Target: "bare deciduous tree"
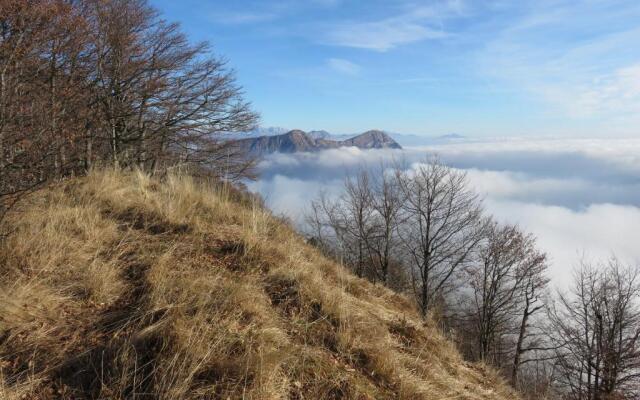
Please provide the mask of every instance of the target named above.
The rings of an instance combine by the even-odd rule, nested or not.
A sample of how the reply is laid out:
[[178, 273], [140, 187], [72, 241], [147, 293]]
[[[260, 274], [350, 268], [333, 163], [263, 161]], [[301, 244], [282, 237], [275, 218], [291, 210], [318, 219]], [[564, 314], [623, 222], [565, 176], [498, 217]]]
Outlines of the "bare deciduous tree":
[[235, 177], [251, 170], [244, 161], [247, 155], [228, 143], [219, 142], [216, 137], [220, 132], [249, 130], [255, 123], [257, 117], [250, 109], [249, 104], [242, 100], [242, 92], [236, 85], [232, 72], [228, 71], [223, 60], [211, 57], [208, 43], [191, 44], [176, 24], [160, 19], [156, 10], [148, 6], [146, 0], [90, 0], [85, 3], [85, 12], [92, 28], [91, 47], [93, 54], [93, 104], [99, 118], [88, 134], [93, 146], [99, 146], [108, 152], [112, 161], [121, 164], [137, 164], [144, 168], [155, 168], [160, 163], [185, 163], [203, 165], [218, 171], [219, 175]]
[[310, 212], [307, 216], [307, 222], [312, 231], [311, 235], [326, 249], [337, 249], [338, 257], [351, 267], [358, 276], [365, 277], [373, 281], [394, 285], [388, 280], [392, 272], [398, 274], [400, 268], [395, 247], [398, 241], [397, 234], [397, 220], [401, 202], [401, 196], [393, 170], [389, 171], [383, 163], [376, 168], [361, 167], [358, 173], [345, 179], [343, 193], [335, 200], [328, 199], [323, 193], [317, 200], [312, 202]]
[[376, 213], [376, 233], [368, 247], [373, 256], [374, 261], [379, 279], [386, 284], [390, 284], [389, 278], [393, 264], [398, 262], [398, 255], [394, 248], [400, 243], [397, 237], [397, 228], [399, 215], [403, 199], [395, 174], [391, 174], [387, 169], [385, 165], [381, 163], [378, 168], [373, 172], [372, 201], [372, 207]]
[[540, 329], [534, 318], [544, 307], [543, 297], [548, 280], [545, 275], [546, 267], [546, 255], [536, 248], [536, 240], [532, 235], [523, 233], [517, 226], [497, 224], [494, 220], [487, 224], [486, 236], [479, 245], [478, 260], [465, 269], [470, 295], [465, 307], [462, 311], [463, 317], [459, 329], [458, 339], [468, 357], [475, 360], [481, 360], [503, 370], [517, 387], [519, 372], [523, 364], [536, 361], [537, 357], [526, 357], [542, 347]]
[[66, 1], [30, 1], [2, 0], [0, 4], [0, 217], [16, 198], [43, 183], [53, 176], [69, 173], [77, 169], [77, 145], [87, 114], [84, 110], [87, 100], [85, 82], [86, 72], [82, 66], [86, 59], [83, 49], [86, 27], [78, 10]]
[[[546, 293], [549, 280], [547, 273], [547, 255], [535, 248], [535, 237], [528, 235], [524, 240], [524, 259], [520, 273], [523, 277], [520, 288], [518, 310], [519, 323], [517, 339], [514, 352], [511, 374], [511, 381], [516, 387], [520, 387], [519, 379], [521, 367], [527, 363], [536, 363], [536, 376], [541, 376], [539, 363], [545, 361], [546, 355], [541, 357], [539, 352], [546, 352], [549, 348], [542, 338], [540, 315], [545, 309], [547, 297]], [[549, 375], [543, 372], [542, 376], [546, 378]]]
[[574, 400], [601, 400], [613, 398], [636, 399], [640, 394], [640, 268], [624, 266], [616, 259], [612, 259], [608, 263], [593, 265], [583, 262], [575, 274], [573, 286], [569, 294], [559, 294], [556, 304], [550, 308], [551, 338], [557, 346], [556, 355], [556, 377], [566, 398]]
[[[475, 357], [496, 366], [503, 366], [506, 355], [514, 353], [513, 349], [505, 348], [506, 337], [512, 334], [519, 324], [519, 333], [515, 353], [514, 365], [520, 365], [520, 357], [526, 350], [524, 343], [527, 334], [528, 318], [539, 309], [540, 305], [533, 305], [537, 287], [534, 282], [544, 283], [546, 279], [541, 274], [544, 270], [545, 256], [535, 248], [535, 239], [530, 235], [525, 234], [515, 226], [511, 225], [502, 226], [495, 222], [489, 222], [486, 239], [480, 245], [478, 263], [471, 266], [466, 269], [472, 291], [472, 299], [468, 316], [476, 327], [469, 333], [476, 340]], [[522, 308], [524, 309], [520, 323], [517, 321]]]
[[93, 0], [79, 1], [57, 0], [0, 0], [0, 216], [18, 196], [53, 178], [82, 172], [96, 162], [151, 169], [178, 164], [187, 164], [223, 179], [232, 180], [253, 176], [255, 161], [241, 149], [217, 139], [221, 132], [248, 130], [256, 123], [257, 115], [252, 112], [225, 61], [212, 56], [207, 43], [190, 44], [178, 25], [163, 21], [146, 0]]
[[483, 236], [486, 224], [482, 218], [481, 202], [476, 194], [468, 188], [465, 174], [447, 167], [434, 158], [421, 165], [411, 174], [398, 170], [396, 174], [404, 202], [401, 211], [401, 221], [398, 226], [401, 240], [411, 260], [412, 284], [422, 314], [426, 315], [435, 300], [448, 290], [454, 274], [471, 262], [473, 254]]

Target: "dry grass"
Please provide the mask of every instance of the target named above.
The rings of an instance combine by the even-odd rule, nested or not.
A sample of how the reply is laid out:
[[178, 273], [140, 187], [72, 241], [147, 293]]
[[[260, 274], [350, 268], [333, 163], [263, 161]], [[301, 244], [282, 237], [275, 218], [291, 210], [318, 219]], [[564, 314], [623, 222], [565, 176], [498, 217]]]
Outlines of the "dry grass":
[[286, 225], [270, 216], [267, 212], [231, 191], [197, 183], [185, 176], [171, 175], [160, 181], [141, 173], [110, 170], [92, 173], [88, 176], [33, 195], [6, 221], [7, 238], [0, 249], [0, 399], [120, 399], [127, 398], [194, 399], [511, 399], [516, 397], [488, 368], [463, 362], [454, 347], [427, 323], [423, 323], [405, 298], [353, 276], [309, 246]]

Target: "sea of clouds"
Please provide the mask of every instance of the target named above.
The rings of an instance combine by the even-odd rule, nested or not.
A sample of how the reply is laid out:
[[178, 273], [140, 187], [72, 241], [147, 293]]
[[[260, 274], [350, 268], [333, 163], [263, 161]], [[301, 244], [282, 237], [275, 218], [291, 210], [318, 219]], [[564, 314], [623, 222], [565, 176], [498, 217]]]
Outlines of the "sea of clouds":
[[339, 194], [345, 176], [355, 171], [364, 164], [373, 165], [383, 162], [397, 162], [409, 168], [415, 168], [429, 157], [436, 155], [449, 166], [466, 171], [470, 185], [483, 197], [486, 210], [500, 221], [514, 223], [537, 236], [539, 245], [550, 257], [552, 278], [559, 287], [570, 281], [572, 271], [580, 259], [602, 260], [615, 255], [627, 263], [640, 263], [640, 243], [637, 232], [640, 225], [640, 139], [503, 139], [454, 141], [420, 147], [410, 147], [403, 150], [362, 150], [355, 148], [332, 149], [316, 153], [274, 154], [267, 156], [260, 164], [261, 178], [249, 185], [250, 189], [261, 194], [275, 213], [287, 216], [298, 224], [303, 224], [303, 216], [310, 202], [321, 190], [333, 196]]

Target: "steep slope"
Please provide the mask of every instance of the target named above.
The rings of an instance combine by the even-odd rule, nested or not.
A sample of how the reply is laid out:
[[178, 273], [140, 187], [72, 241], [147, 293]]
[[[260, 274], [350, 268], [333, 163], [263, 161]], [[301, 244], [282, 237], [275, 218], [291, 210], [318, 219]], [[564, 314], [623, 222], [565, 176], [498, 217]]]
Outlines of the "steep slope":
[[356, 399], [515, 399], [513, 393], [486, 367], [463, 362], [453, 346], [417, 316], [409, 300], [386, 289], [357, 278], [323, 256], [288, 227], [245, 196], [225, 187], [216, 189], [183, 176], [169, 175], [161, 181], [138, 172], [102, 171], [38, 192], [23, 202], [1, 228], [6, 237], [0, 248], [0, 398], [8, 399]]
[[363, 149], [382, 149], [386, 148], [401, 149], [401, 146], [383, 131], [369, 131], [355, 137], [342, 141], [333, 140], [329, 139], [328, 133], [321, 131], [314, 131], [310, 133], [306, 133], [300, 130], [293, 130], [285, 134], [279, 135], [240, 139], [235, 141], [238, 146], [254, 154], [267, 154], [277, 152], [284, 153], [307, 152], [313, 152], [328, 149], [349, 146], [354, 146]]

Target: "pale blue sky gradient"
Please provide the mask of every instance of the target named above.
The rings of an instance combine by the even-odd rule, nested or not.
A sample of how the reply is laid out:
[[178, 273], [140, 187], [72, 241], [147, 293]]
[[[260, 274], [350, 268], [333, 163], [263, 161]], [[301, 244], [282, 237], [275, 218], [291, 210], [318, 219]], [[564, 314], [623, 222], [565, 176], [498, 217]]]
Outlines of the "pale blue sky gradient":
[[306, 129], [324, 129], [337, 133], [351, 133], [376, 128], [397, 132], [430, 135], [457, 133], [469, 136], [557, 136], [640, 137], [640, 0], [486, 0], [415, 1], [405, 0], [292, 0], [272, 1], [238, 0], [232, 1], [150, 0], [169, 21], [179, 21], [192, 39], [211, 41], [216, 53], [228, 59], [254, 108], [262, 114], [262, 125]]

